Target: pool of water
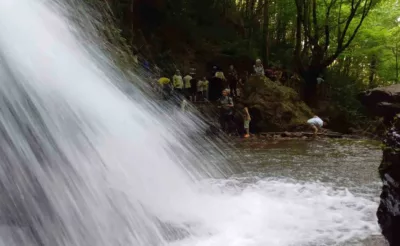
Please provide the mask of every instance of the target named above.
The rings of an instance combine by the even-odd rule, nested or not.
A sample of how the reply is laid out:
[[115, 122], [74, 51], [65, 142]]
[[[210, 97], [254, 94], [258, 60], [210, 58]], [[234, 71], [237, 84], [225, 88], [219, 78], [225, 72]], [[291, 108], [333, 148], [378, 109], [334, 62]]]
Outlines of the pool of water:
[[[302, 204], [302, 200], [311, 200], [310, 205], [315, 206], [316, 218], [321, 210], [329, 208], [339, 212], [332, 217], [332, 223], [341, 216], [353, 216], [358, 212], [362, 211], [362, 215], [354, 218], [363, 220], [366, 227], [371, 226], [370, 230], [366, 230], [357, 236], [351, 236], [343, 241], [332, 238], [300, 243], [299, 245], [386, 245], [380, 234], [375, 213], [378, 205], [381, 182], [377, 171], [382, 155], [379, 142], [367, 140], [320, 140], [306, 141], [302, 140], [296, 141], [279, 141], [273, 142], [265, 140], [251, 140], [235, 140], [235, 150], [229, 150], [231, 161], [240, 161], [245, 171], [235, 177], [242, 186], [251, 186], [256, 183], [259, 187], [264, 182], [263, 189], [268, 190], [269, 194], [276, 192], [275, 197], [288, 197], [288, 203], [292, 199], [294, 204]], [[342, 238], [353, 234], [356, 228], [345, 228], [342, 223], [342, 234], [338, 237]], [[315, 199], [320, 199], [320, 203], [325, 203], [321, 206]], [[354, 221], [355, 225], [361, 221]], [[277, 189], [274, 185], [280, 185]]]
[[[242, 171], [226, 179], [205, 180], [202, 184], [199, 199], [193, 207], [202, 208], [195, 211], [196, 223], [188, 229], [190, 236], [173, 244], [175, 246], [220, 246], [224, 245], [237, 246], [380, 246], [387, 245], [382, 237], [375, 214], [378, 206], [380, 189], [380, 182], [377, 172], [381, 157], [380, 142], [360, 140], [326, 140], [273, 142], [259, 139], [232, 139], [234, 147], [224, 149], [231, 163], [238, 163], [243, 167]], [[211, 187], [212, 193], [203, 185]]]

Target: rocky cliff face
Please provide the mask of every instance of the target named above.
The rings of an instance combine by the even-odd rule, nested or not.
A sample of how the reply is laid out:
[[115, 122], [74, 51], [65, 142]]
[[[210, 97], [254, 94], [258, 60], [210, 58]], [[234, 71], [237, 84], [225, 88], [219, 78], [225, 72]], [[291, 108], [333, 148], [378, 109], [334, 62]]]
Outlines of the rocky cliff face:
[[384, 117], [389, 130], [387, 132], [384, 139], [383, 158], [379, 169], [379, 173], [383, 183], [380, 204], [377, 213], [378, 221], [383, 234], [390, 244], [392, 246], [400, 245], [400, 117], [400, 84], [387, 87], [379, 88], [365, 92], [360, 97], [361, 101], [373, 114]]
[[400, 245], [400, 120], [396, 119], [393, 125], [386, 135], [384, 142], [383, 159], [379, 168], [380, 176], [383, 182], [382, 192], [380, 197], [381, 199], [377, 214], [379, 223], [382, 229], [382, 233], [391, 245]]

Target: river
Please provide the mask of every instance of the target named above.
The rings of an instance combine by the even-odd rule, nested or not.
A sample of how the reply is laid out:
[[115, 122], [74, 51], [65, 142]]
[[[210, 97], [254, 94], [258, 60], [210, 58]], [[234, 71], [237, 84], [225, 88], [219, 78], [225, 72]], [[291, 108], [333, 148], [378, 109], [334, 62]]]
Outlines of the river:
[[190, 222], [183, 223], [190, 235], [170, 245], [189, 246], [219, 246], [223, 245], [238, 246], [321, 246], [325, 245], [350, 246], [381, 246], [386, 245], [381, 235], [375, 214], [378, 206], [380, 189], [381, 184], [377, 172], [381, 157], [380, 142], [365, 140], [330, 140], [296, 141], [246, 140], [233, 140], [234, 144], [224, 150], [230, 163], [240, 163], [243, 170], [228, 178], [205, 180], [201, 182], [199, 200], [190, 206], [196, 208], [195, 212], [196, 216], [185, 216], [193, 218]]
[[[279, 232], [284, 237], [292, 237], [281, 241], [282, 245], [341, 245], [345, 246], [366, 245], [386, 245], [380, 234], [375, 213], [377, 209], [381, 184], [377, 171], [382, 155], [379, 142], [366, 140], [320, 140], [311, 141], [280, 141], [272, 142], [268, 140], [240, 140], [235, 143], [236, 150], [230, 161], [240, 161], [246, 172], [238, 174], [236, 178], [225, 184], [223, 189], [230, 185], [237, 191], [237, 187], [242, 187], [240, 192], [249, 193], [254, 192], [259, 195], [258, 199], [250, 196], [249, 206], [256, 208], [268, 210], [274, 214], [271, 224], [265, 223], [263, 230], [265, 235], [275, 235]], [[259, 211], [259, 216], [265, 216], [265, 219], [271, 219], [271, 216]], [[259, 207], [254, 205], [255, 202], [266, 202]], [[297, 242], [292, 241], [294, 237]]]

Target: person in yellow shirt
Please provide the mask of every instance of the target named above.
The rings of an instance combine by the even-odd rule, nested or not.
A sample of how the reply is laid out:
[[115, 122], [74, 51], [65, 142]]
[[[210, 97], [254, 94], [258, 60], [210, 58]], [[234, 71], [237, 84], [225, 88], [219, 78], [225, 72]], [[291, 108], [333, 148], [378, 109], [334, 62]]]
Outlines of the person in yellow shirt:
[[161, 93], [164, 100], [168, 100], [170, 97], [172, 93], [172, 87], [170, 79], [165, 77], [161, 77], [158, 81], [158, 82], [160, 85], [161, 89]]
[[201, 96], [203, 100], [206, 99], [208, 99], [208, 89], [209, 81], [205, 78], [207, 77], [203, 77], [203, 79], [199, 80], [198, 83], [197, 88], [198, 86], [198, 91]]
[[170, 83], [170, 79], [169, 79], [165, 77], [161, 77], [158, 81], [160, 85], [165, 85]]
[[176, 92], [180, 93], [181, 95], [183, 92], [184, 84], [183, 79], [181, 75], [180, 70], [176, 70], [176, 71], [172, 79], [173, 79], [173, 86]]
[[215, 73], [215, 77], [220, 79], [225, 82], [226, 80], [226, 79], [222, 70], [220, 70]]

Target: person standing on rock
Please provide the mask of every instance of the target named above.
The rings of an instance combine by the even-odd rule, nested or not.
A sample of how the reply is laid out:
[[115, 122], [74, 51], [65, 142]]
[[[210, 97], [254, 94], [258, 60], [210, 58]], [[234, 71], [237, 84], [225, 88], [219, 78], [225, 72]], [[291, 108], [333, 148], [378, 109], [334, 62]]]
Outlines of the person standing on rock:
[[211, 81], [210, 86], [210, 99], [213, 100], [218, 100], [218, 99], [220, 96], [221, 91], [225, 89], [224, 85], [226, 80], [224, 74], [220, 68], [217, 68], [217, 71]]
[[188, 74], [183, 78], [184, 84], [185, 94], [188, 99], [192, 98], [191, 97], [191, 80], [194, 78], [189, 74]]
[[173, 77], [173, 86], [175, 91], [181, 94], [183, 94], [183, 90], [184, 86], [183, 79], [181, 75], [180, 70], [177, 69]]
[[244, 119], [244, 127], [245, 133], [244, 138], [249, 138], [250, 136], [250, 132], [249, 130], [251, 118], [247, 105], [246, 104], [243, 110], [244, 115], [242, 116], [244, 116], [243, 121]]
[[317, 117], [319, 116], [314, 116], [314, 117], [308, 120], [307, 123], [313, 130], [314, 131], [314, 135], [316, 136], [319, 130], [323, 127], [324, 123], [321, 118]]
[[234, 97], [238, 97], [237, 92], [238, 74], [236, 70], [233, 65], [230, 65], [230, 67], [228, 73], [228, 77], [229, 87], [231, 94]]
[[255, 65], [252, 67], [254, 67], [254, 71], [257, 76], [264, 76], [265, 74], [264, 68], [262, 63], [261, 59], [257, 59]]
[[190, 81], [191, 86], [190, 91], [190, 101], [195, 102], [197, 101], [197, 90], [198, 78], [197, 80], [196, 75], [195, 73], [191, 73], [192, 79]]
[[206, 77], [203, 77], [203, 79], [199, 80], [197, 86], [198, 96], [202, 99], [200, 100], [204, 100], [208, 99], [208, 87], [209, 83]]
[[222, 131], [229, 133], [229, 129], [231, 124], [233, 120], [233, 107], [234, 105], [233, 100], [229, 95], [228, 90], [223, 90], [222, 93], [222, 97], [218, 100], [219, 104], [218, 108], [220, 109], [220, 122]]

